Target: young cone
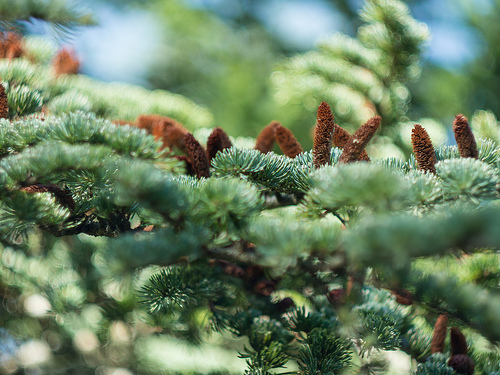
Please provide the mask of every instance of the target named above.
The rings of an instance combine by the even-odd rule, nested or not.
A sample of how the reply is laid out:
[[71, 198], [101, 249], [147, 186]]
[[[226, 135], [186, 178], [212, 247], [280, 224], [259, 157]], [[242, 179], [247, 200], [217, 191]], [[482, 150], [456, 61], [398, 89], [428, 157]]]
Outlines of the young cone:
[[221, 127], [214, 128], [207, 141], [207, 155], [210, 162], [219, 151], [232, 147], [231, 141], [227, 135]]
[[468, 350], [467, 345], [467, 343], [465, 337], [461, 331], [456, 327], [452, 327], [450, 333], [451, 356], [462, 354], [466, 355]]
[[3, 84], [0, 84], [0, 118], [7, 118], [9, 113], [9, 109], [7, 95], [4, 87]]
[[279, 124], [276, 128], [276, 140], [280, 148], [285, 155], [291, 158], [295, 158], [299, 154], [303, 152], [303, 150], [300, 144], [290, 130], [286, 128]]
[[22, 40], [20, 35], [14, 32], [9, 32], [6, 34], [0, 36], [0, 58], [5, 58], [10, 59], [17, 58], [21, 57], [24, 53], [24, 48], [22, 44]]
[[210, 177], [210, 165], [208, 160], [204, 149], [194, 137], [190, 132], [185, 134], [184, 139], [186, 150], [187, 155], [193, 164], [194, 168], [197, 178], [207, 177], [206, 178]]
[[436, 170], [435, 165], [437, 162], [435, 151], [430, 138], [428, 134], [424, 128], [420, 124], [415, 124], [412, 131], [411, 140], [414, 154], [418, 165], [418, 169], [435, 174]]
[[315, 130], [313, 149], [313, 163], [315, 168], [318, 168], [329, 163], [330, 159], [332, 142], [334, 129], [333, 115], [332, 114], [329, 106], [326, 102], [322, 102], [318, 107], [317, 116], [317, 122]]
[[54, 58], [52, 62], [55, 71], [55, 75], [58, 76], [66, 74], [67, 75], [73, 75], [78, 74], [80, 67], [80, 62], [73, 51], [63, 48], [58, 53]]
[[453, 368], [458, 374], [473, 375], [474, 373], [475, 365], [472, 359], [468, 356], [463, 354], [459, 354], [451, 357], [448, 362], [448, 366]]
[[163, 118], [163, 116], [155, 114], [149, 114], [147, 115], [141, 115], [137, 117], [136, 122], [138, 128], [147, 130], [148, 132], [152, 133], [153, 129], [153, 128], [156, 124], [158, 122]]
[[191, 176], [195, 176], [196, 174], [193, 164], [189, 158], [187, 156], [183, 155], [175, 155], [174, 158], [182, 162], [183, 162], [184, 166], [185, 166], [186, 174]]
[[460, 155], [465, 158], [469, 157], [472, 158], [478, 158], [478, 152], [476, 143], [475, 138], [469, 125], [467, 118], [461, 114], [456, 115], [453, 125], [453, 130], [456, 141]]
[[256, 140], [256, 144], [255, 149], [263, 153], [268, 153], [272, 151], [275, 142], [276, 132], [277, 127], [282, 125], [278, 121], [273, 121], [264, 128], [259, 134]]
[[[334, 129], [333, 134], [332, 145], [338, 148], [343, 149], [350, 138], [351, 134], [337, 124], [334, 124]], [[370, 162], [370, 159], [368, 155], [364, 149], [363, 150], [359, 156], [359, 160]]]
[[360, 160], [360, 156], [365, 147], [371, 139], [378, 128], [380, 124], [381, 120], [381, 116], [375, 116], [370, 119], [353, 134], [348, 141], [345, 146], [342, 154], [339, 159], [339, 163], [348, 163], [358, 161]]
[[446, 337], [448, 319], [447, 315], [441, 314], [438, 318], [435, 324], [431, 344], [431, 354], [438, 353], [444, 353], [444, 345]]

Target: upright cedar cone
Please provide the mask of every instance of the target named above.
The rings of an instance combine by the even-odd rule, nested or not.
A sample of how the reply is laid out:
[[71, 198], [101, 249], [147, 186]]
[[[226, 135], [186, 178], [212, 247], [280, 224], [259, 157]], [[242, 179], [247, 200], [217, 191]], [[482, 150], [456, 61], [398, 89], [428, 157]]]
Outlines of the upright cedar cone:
[[210, 177], [210, 165], [208, 160], [204, 149], [194, 137], [190, 132], [186, 133], [184, 138], [186, 149], [187, 157], [192, 161], [193, 165], [197, 178], [205, 177], [206, 178]]
[[362, 126], [349, 138], [339, 159], [339, 163], [347, 163], [354, 162], [360, 160], [360, 156], [365, 147], [371, 139], [378, 128], [380, 124], [381, 120], [381, 116], [375, 116], [370, 119]]
[[61, 188], [54, 184], [49, 184], [45, 185], [41, 184], [35, 184], [21, 188], [18, 190], [28, 193], [44, 193], [48, 192], [53, 194], [57, 202], [63, 206], [71, 211], [74, 211], [76, 204], [70, 192]]
[[185, 168], [186, 174], [191, 176], [195, 176], [196, 174], [193, 164], [191, 161], [187, 156], [183, 155], [175, 155], [174, 158], [182, 162], [183, 162]]
[[462, 354], [466, 355], [468, 350], [467, 345], [466, 339], [462, 332], [456, 327], [452, 327], [450, 333], [451, 356]]
[[21, 57], [24, 53], [24, 48], [22, 44], [22, 40], [20, 35], [14, 32], [9, 32], [5, 34], [2, 33], [0, 37], [0, 58], [5, 58], [10, 59], [17, 58]]
[[174, 148], [175, 147], [179, 148], [182, 152], [187, 152], [185, 142], [185, 135], [189, 132], [181, 124], [170, 118], [166, 117], [162, 117], [153, 124], [152, 133], [157, 139], [161, 139], [164, 147]]
[[[337, 124], [334, 124], [334, 129], [333, 134], [332, 145], [338, 148], [343, 149], [350, 138], [351, 134]], [[370, 162], [370, 159], [368, 155], [364, 149], [359, 156], [359, 160]]]
[[152, 133], [154, 125], [161, 120], [162, 120], [163, 116], [155, 114], [148, 114], [146, 115], [141, 115], [137, 117], [136, 122], [138, 128], [147, 130], [148, 132]]
[[0, 82], [0, 118], [8, 118], [9, 109], [7, 95], [4, 86]]
[[430, 138], [428, 134], [424, 128], [420, 124], [415, 124], [412, 131], [411, 140], [414, 154], [418, 165], [418, 169], [435, 174], [436, 170], [435, 165], [437, 162], [435, 151]]
[[290, 130], [286, 128], [279, 124], [276, 128], [276, 140], [280, 148], [285, 155], [291, 158], [295, 158], [299, 154], [303, 152], [303, 150], [300, 144]]
[[456, 115], [453, 125], [453, 130], [456, 141], [460, 155], [465, 158], [469, 157], [478, 159], [478, 152], [476, 143], [475, 138], [469, 125], [467, 118], [461, 114]]
[[315, 168], [318, 168], [329, 163], [331, 154], [331, 150], [334, 128], [333, 116], [329, 106], [326, 102], [322, 102], [318, 108], [313, 148], [313, 163]]
[[475, 365], [472, 359], [468, 356], [464, 354], [460, 354], [450, 357], [448, 362], [448, 366], [453, 368], [458, 374], [473, 375], [474, 373]]
[[263, 153], [268, 153], [272, 151], [275, 142], [276, 132], [277, 127], [282, 125], [278, 121], [273, 121], [264, 128], [259, 134], [256, 140], [256, 144], [255, 149]]
[[207, 155], [210, 162], [220, 150], [221, 151], [227, 148], [231, 148], [232, 146], [231, 142], [228, 136], [221, 127], [215, 127], [211, 133], [207, 141]]
[[80, 67], [80, 61], [76, 56], [75, 52], [65, 48], [62, 48], [57, 54], [54, 58], [52, 62], [53, 68], [54, 66], [54, 71], [56, 76], [64, 75], [73, 75], [78, 74]]
[[446, 337], [447, 329], [448, 317], [444, 314], [440, 314], [435, 324], [431, 344], [431, 354], [438, 353], [444, 353], [444, 345]]

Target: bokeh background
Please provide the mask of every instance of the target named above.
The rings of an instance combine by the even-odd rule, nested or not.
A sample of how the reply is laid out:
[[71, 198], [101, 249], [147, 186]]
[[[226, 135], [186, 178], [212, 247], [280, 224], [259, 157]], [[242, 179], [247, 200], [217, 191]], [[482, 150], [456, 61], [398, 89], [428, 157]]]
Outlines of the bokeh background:
[[[318, 41], [330, 34], [340, 32], [354, 37], [361, 22], [357, 16], [362, 4], [361, 0], [90, 0], [77, 2], [76, 6], [84, 6], [98, 15], [99, 25], [78, 30], [56, 42], [74, 47], [82, 61], [82, 73], [106, 81], [121, 81], [143, 85], [152, 89], [159, 88], [182, 94], [213, 111], [216, 123], [233, 135], [255, 136], [264, 125], [275, 119], [292, 128], [297, 127], [297, 118], [286, 108], [273, 102], [272, 72], [288, 57], [313, 49]], [[451, 122], [454, 115], [461, 112], [470, 117], [477, 109], [489, 109], [498, 116], [500, 99], [500, 46], [497, 41], [500, 30], [500, 0], [427, 0], [423, 1], [407, 1], [415, 18], [427, 24], [431, 34], [420, 78], [411, 84], [412, 102], [408, 117], [412, 120], [430, 116], [445, 124]], [[46, 26], [41, 23], [33, 26], [33, 33], [47, 33]], [[302, 124], [308, 128], [315, 122], [312, 115], [310, 124]]]

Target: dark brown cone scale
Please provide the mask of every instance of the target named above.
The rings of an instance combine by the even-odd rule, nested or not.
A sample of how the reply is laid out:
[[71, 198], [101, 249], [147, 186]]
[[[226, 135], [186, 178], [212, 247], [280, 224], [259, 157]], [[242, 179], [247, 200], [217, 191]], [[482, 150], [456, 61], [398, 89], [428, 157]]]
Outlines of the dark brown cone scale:
[[318, 108], [313, 148], [313, 162], [315, 169], [328, 164], [330, 161], [332, 143], [334, 128], [333, 116], [329, 106], [326, 102], [322, 102]]
[[447, 331], [447, 327], [448, 319], [447, 315], [441, 314], [438, 318], [435, 324], [431, 344], [431, 353], [444, 353], [444, 347]]
[[210, 165], [204, 149], [194, 137], [190, 132], [186, 133], [184, 138], [187, 156], [191, 161], [194, 167], [197, 178], [205, 177], [206, 178], [210, 177]]
[[280, 148], [285, 155], [291, 158], [295, 158], [299, 154], [303, 152], [303, 150], [300, 144], [290, 130], [286, 128], [279, 124], [276, 129], [276, 140]]
[[259, 134], [256, 141], [255, 149], [263, 153], [267, 153], [271, 152], [275, 143], [276, 139], [275, 140], [276, 134], [276, 128], [281, 125], [278, 121], [273, 121], [264, 128]]
[[362, 126], [349, 138], [339, 159], [339, 163], [348, 163], [358, 161], [360, 160], [360, 156], [365, 147], [371, 139], [376, 131], [380, 125], [381, 121], [381, 116], [375, 116], [370, 119]]
[[453, 368], [457, 373], [462, 374], [469, 375], [473, 375], [475, 367], [475, 365], [472, 359], [468, 356], [464, 354], [459, 354], [454, 356], [453, 356], [449, 359], [448, 364], [448, 366]]
[[[333, 136], [332, 145], [338, 148], [343, 149], [351, 136], [351, 134], [337, 124], [334, 124], [334, 129]], [[359, 160], [369, 162], [370, 160], [369, 156], [368, 155], [364, 149], [359, 156]]]
[[454, 356], [460, 354], [467, 354], [468, 349], [466, 339], [462, 332], [456, 327], [452, 327], [450, 331], [450, 340], [451, 352], [451, 356]]
[[467, 118], [461, 114], [455, 116], [455, 119], [453, 123], [453, 130], [458, 149], [461, 157], [467, 158], [468, 157], [477, 159], [479, 155], [478, 152], [476, 143], [475, 138], [469, 125]]
[[7, 95], [4, 87], [3, 84], [0, 84], [0, 118], [8, 118], [9, 110]]
[[211, 133], [207, 141], [207, 155], [210, 162], [219, 151], [223, 151], [224, 149], [231, 148], [232, 146], [229, 136], [225, 133], [223, 129], [219, 127], [215, 127]]
[[435, 165], [437, 162], [435, 151], [430, 138], [428, 134], [424, 128], [420, 124], [415, 124], [412, 130], [411, 140], [414, 154], [417, 162], [418, 168], [420, 170], [434, 174], [436, 173]]

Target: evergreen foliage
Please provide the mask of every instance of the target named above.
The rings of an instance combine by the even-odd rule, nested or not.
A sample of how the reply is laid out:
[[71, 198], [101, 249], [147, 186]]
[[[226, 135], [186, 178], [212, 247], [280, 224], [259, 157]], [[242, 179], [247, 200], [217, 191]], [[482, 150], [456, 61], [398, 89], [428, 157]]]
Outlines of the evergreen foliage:
[[[292, 60], [289, 70], [302, 69], [300, 74], [290, 74], [292, 85], [303, 85], [300, 75], [309, 76], [317, 68], [319, 92], [299, 91], [319, 106], [314, 150], [303, 150], [291, 130], [274, 121], [249, 148], [249, 139], [231, 138], [219, 128], [195, 131], [214, 124], [209, 111], [178, 95], [126, 85], [100, 83], [82, 75], [57, 72], [55, 65], [56, 49], [37, 38], [22, 39], [22, 55], [0, 60], [0, 75], [5, 93], [0, 91], [0, 161], [0, 292], [4, 301], [0, 314], [0, 368], [7, 373], [94, 373], [119, 368], [147, 375], [163, 371], [145, 363], [139, 348], [153, 336], [172, 336], [198, 346], [211, 332], [245, 339], [238, 356], [246, 361], [246, 374], [381, 374], [388, 371], [387, 351], [405, 352], [415, 374], [494, 374], [500, 372], [499, 230], [500, 140], [497, 121], [490, 112], [477, 112], [470, 123], [458, 114], [454, 124], [457, 146], [435, 145], [423, 126], [415, 126], [411, 141], [416, 155], [408, 158], [369, 158], [364, 149], [377, 130], [386, 135], [405, 118], [409, 98], [405, 84], [416, 75], [426, 29], [411, 18], [405, 6], [397, 0], [367, 0], [362, 15], [365, 23], [354, 40], [340, 35], [316, 52]], [[19, 354], [36, 346], [46, 353], [44, 361], [31, 362]], [[339, 122], [358, 129], [351, 135], [334, 122], [327, 103], [317, 101], [317, 92], [329, 102]], [[271, 151], [276, 141], [284, 155]], [[402, 145], [399, 133], [393, 142]]]

